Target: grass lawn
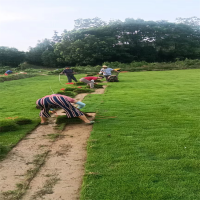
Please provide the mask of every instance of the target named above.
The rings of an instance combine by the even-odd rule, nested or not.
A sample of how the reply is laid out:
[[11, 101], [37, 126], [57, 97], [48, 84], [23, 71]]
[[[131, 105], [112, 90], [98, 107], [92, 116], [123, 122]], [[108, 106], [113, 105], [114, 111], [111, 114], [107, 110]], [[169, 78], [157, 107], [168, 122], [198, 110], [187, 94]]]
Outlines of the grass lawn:
[[119, 74], [120, 82], [116, 83], [110, 83], [104, 95], [89, 95], [84, 102], [87, 104], [85, 111], [93, 111], [97, 110], [96, 123], [94, 127], [88, 143], [88, 155], [86, 165], [86, 169], [81, 196], [81, 200], [128, 200], [132, 199], [137, 200], [200, 200], [200, 194], [199, 174], [200, 170], [200, 111], [199, 107], [200, 101], [200, 81], [199, 76], [200, 70], [185, 70], [181, 71], [149, 72], [129, 73]]

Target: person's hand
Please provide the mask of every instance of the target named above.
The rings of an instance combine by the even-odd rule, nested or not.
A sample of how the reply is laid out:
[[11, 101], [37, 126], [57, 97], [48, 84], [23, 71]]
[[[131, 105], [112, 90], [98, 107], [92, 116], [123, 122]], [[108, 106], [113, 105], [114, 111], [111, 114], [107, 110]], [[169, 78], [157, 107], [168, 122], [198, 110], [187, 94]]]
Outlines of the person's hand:
[[76, 108], [80, 109], [84, 107], [85, 107], [86, 104], [82, 102], [79, 101], [75, 103], [78, 104], [78, 107]]
[[57, 112], [53, 109], [51, 107], [49, 112], [53, 114], [54, 113], [55, 113]]

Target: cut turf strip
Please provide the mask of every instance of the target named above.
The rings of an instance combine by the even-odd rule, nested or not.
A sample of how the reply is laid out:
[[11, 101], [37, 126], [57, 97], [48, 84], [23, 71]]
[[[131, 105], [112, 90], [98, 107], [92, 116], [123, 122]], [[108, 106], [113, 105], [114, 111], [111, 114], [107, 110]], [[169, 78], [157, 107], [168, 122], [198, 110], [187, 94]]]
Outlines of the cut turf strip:
[[[92, 129], [92, 125], [88, 126], [83, 123], [67, 125], [64, 131], [60, 132], [54, 129], [55, 123], [55, 117], [51, 117], [49, 125], [39, 126], [30, 134], [25, 137], [16, 147], [11, 150], [6, 159], [0, 162], [0, 200], [9, 199], [15, 200], [39, 199], [62, 199], [75, 199], [79, 198], [79, 191], [81, 186], [84, 173], [84, 164], [86, 160], [86, 146], [88, 138]], [[82, 100], [87, 94], [80, 94], [75, 98], [78, 100]], [[93, 94], [100, 94], [104, 92], [104, 89], [97, 89]], [[95, 113], [90, 113], [90, 120], [94, 119]], [[63, 114], [61, 109], [56, 114]], [[54, 135], [57, 136], [52, 140]], [[31, 173], [32, 177], [29, 178]], [[35, 163], [37, 158], [37, 164]]]

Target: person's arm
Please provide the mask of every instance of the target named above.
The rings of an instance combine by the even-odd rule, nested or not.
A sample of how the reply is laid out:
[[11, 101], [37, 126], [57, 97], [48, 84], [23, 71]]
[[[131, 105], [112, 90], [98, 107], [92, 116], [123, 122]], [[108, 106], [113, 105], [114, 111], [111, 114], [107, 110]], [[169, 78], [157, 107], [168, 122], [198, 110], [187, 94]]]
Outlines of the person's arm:
[[84, 107], [85, 107], [86, 104], [82, 102], [76, 100], [72, 98], [64, 96], [66, 97], [64, 98], [68, 98], [66, 99], [71, 103], [77, 104], [79, 106], [76, 108], [80, 109]]
[[57, 112], [52, 108], [50, 108], [49, 112], [53, 114]]
[[99, 78], [95, 77], [92, 77], [94, 78], [90, 81], [93, 81], [95, 85], [96, 84], [98, 84], [94, 82]]
[[117, 70], [113, 69], [111, 70], [114, 71], [118, 73], [119, 73]]
[[65, 70], [64, 70], [59, 74], [63, 74]]
[[103, 69], [101, 69], [99, 73], [100, 74], [104, 73], [103, 72]]

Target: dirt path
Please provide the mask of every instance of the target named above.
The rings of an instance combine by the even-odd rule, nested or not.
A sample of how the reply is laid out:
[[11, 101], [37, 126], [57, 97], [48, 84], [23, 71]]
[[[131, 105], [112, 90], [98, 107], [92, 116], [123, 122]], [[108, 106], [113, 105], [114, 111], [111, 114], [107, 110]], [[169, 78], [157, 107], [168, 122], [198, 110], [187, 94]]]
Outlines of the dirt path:
[[[46, 199], [51, 200], [75, 200], [79, 199], [79, 195], [82, 182], [82, 178], [84, 174], [84, 164], [86, 160], [86, 144], [93, 126], [85, 125], [84, 123], [67, 125], [65, 129], [61, 132], [55, 129], [55, 117], [51, 117], [49, 125], [39, 126], [30, 134], [25, 137], [16, 147], [11, 150], [6, 159], [0, 162], [0, 200], [18, 200]], [[76, 100], [82, 100], [88, 94], [81, 94], [76, 96]], [[92, 94], [102, 94], [105, 89], [98, 89]], [[93, 119], [96, 115], [91, 113], [90, 119]], [[57, 115], [63, 115], [62, 110], [60, 110]]]

